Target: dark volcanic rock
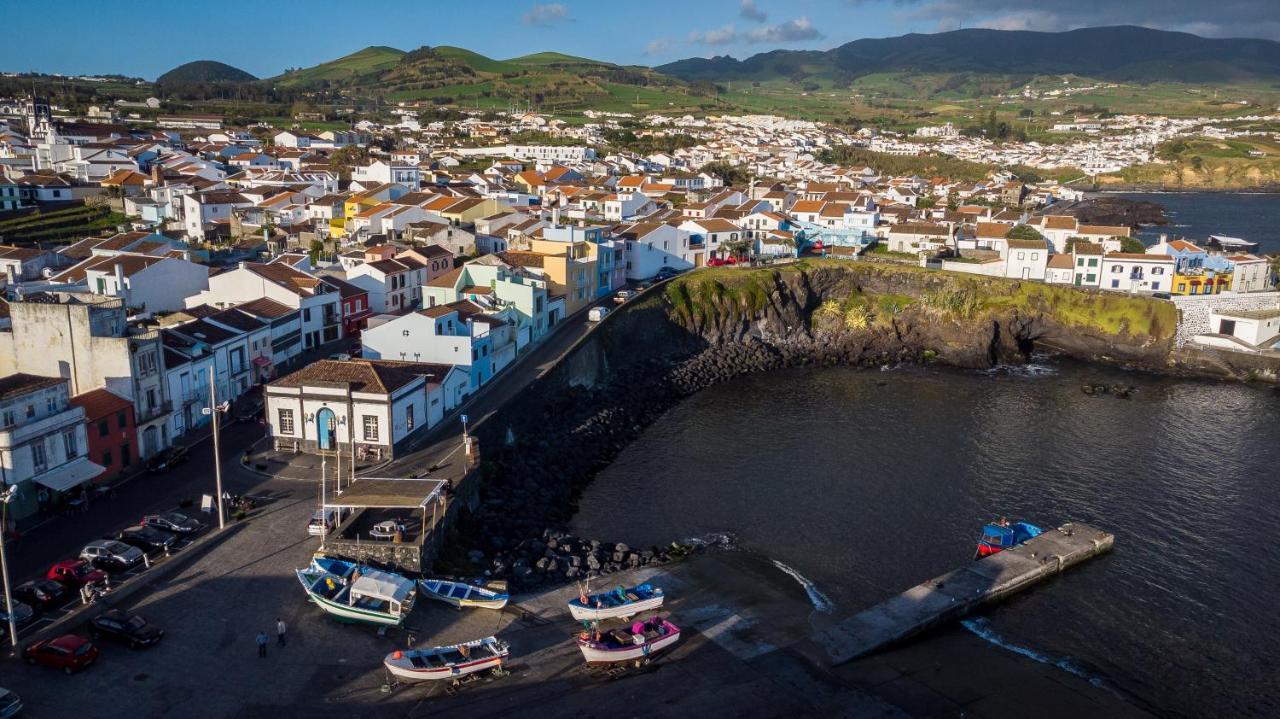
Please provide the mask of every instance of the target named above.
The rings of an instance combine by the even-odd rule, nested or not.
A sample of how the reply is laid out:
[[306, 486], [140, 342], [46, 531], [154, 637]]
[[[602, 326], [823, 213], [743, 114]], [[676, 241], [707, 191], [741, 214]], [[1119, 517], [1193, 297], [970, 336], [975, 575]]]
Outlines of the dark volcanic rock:
[[1126, 226], [1136, 229], [1143, 225], [1163, 225], [1169, 223], [1163, 207], [1157, 203], [1148, 201], [1139, 201], [1106, 195], [1096, 195], [1077, 202], [1064, 205], [1055, 205], [1038, 214], [1070, 215], [1075, 217], [1083, 224], [1119, 226]]

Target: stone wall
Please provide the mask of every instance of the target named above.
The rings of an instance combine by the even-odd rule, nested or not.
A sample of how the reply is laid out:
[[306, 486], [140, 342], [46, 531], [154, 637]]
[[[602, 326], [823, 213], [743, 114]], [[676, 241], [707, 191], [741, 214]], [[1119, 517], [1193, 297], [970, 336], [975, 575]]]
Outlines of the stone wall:
[[1280, 292], [1239, 294], [1208, 296], [1179, 296], [1171, 299], [1179, 310], [1179, 321], [1175, 341], [1176, 347], [1182, 347], [1192, 340], [1195, 335], [1214, 333], [1210, 323], [1210, 313], [1214, 311], [1233, 310], [1237, 311], [1267, 309], [1280, 307]]

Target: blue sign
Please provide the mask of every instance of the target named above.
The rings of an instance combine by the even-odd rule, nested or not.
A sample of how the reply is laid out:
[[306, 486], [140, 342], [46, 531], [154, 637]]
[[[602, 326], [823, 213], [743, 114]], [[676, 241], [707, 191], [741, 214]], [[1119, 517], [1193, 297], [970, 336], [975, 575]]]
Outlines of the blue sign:
[[468, 421], [468, 417], [466, 414], [462, 414], [461, 417], [461, 422], [465, 425]]

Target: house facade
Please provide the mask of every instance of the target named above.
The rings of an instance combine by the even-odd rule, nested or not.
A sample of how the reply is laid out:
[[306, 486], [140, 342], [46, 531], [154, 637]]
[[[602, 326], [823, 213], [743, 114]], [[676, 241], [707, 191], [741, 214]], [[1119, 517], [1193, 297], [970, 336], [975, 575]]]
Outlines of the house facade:
[[9, 507], [10, 517], [20, 520], [78, 499], [81, 491], [105, 469], [89, 459], [84, 408], [70, 403], [69, 380], [18, 372], [0, 379], [0, 467], [4, 487], [17, 486], [16, 500]]

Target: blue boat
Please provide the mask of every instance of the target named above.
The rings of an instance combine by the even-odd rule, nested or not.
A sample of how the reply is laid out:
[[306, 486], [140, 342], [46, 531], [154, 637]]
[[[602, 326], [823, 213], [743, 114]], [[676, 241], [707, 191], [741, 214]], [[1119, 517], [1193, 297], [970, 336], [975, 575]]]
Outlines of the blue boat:
[[1021, 544], [1043, 532], [1041, 528], [1027, 522], [1008, 522], [1005, 518], [997, 521], [986, 524], [979, 539], [975, 558], [983, 558]]

